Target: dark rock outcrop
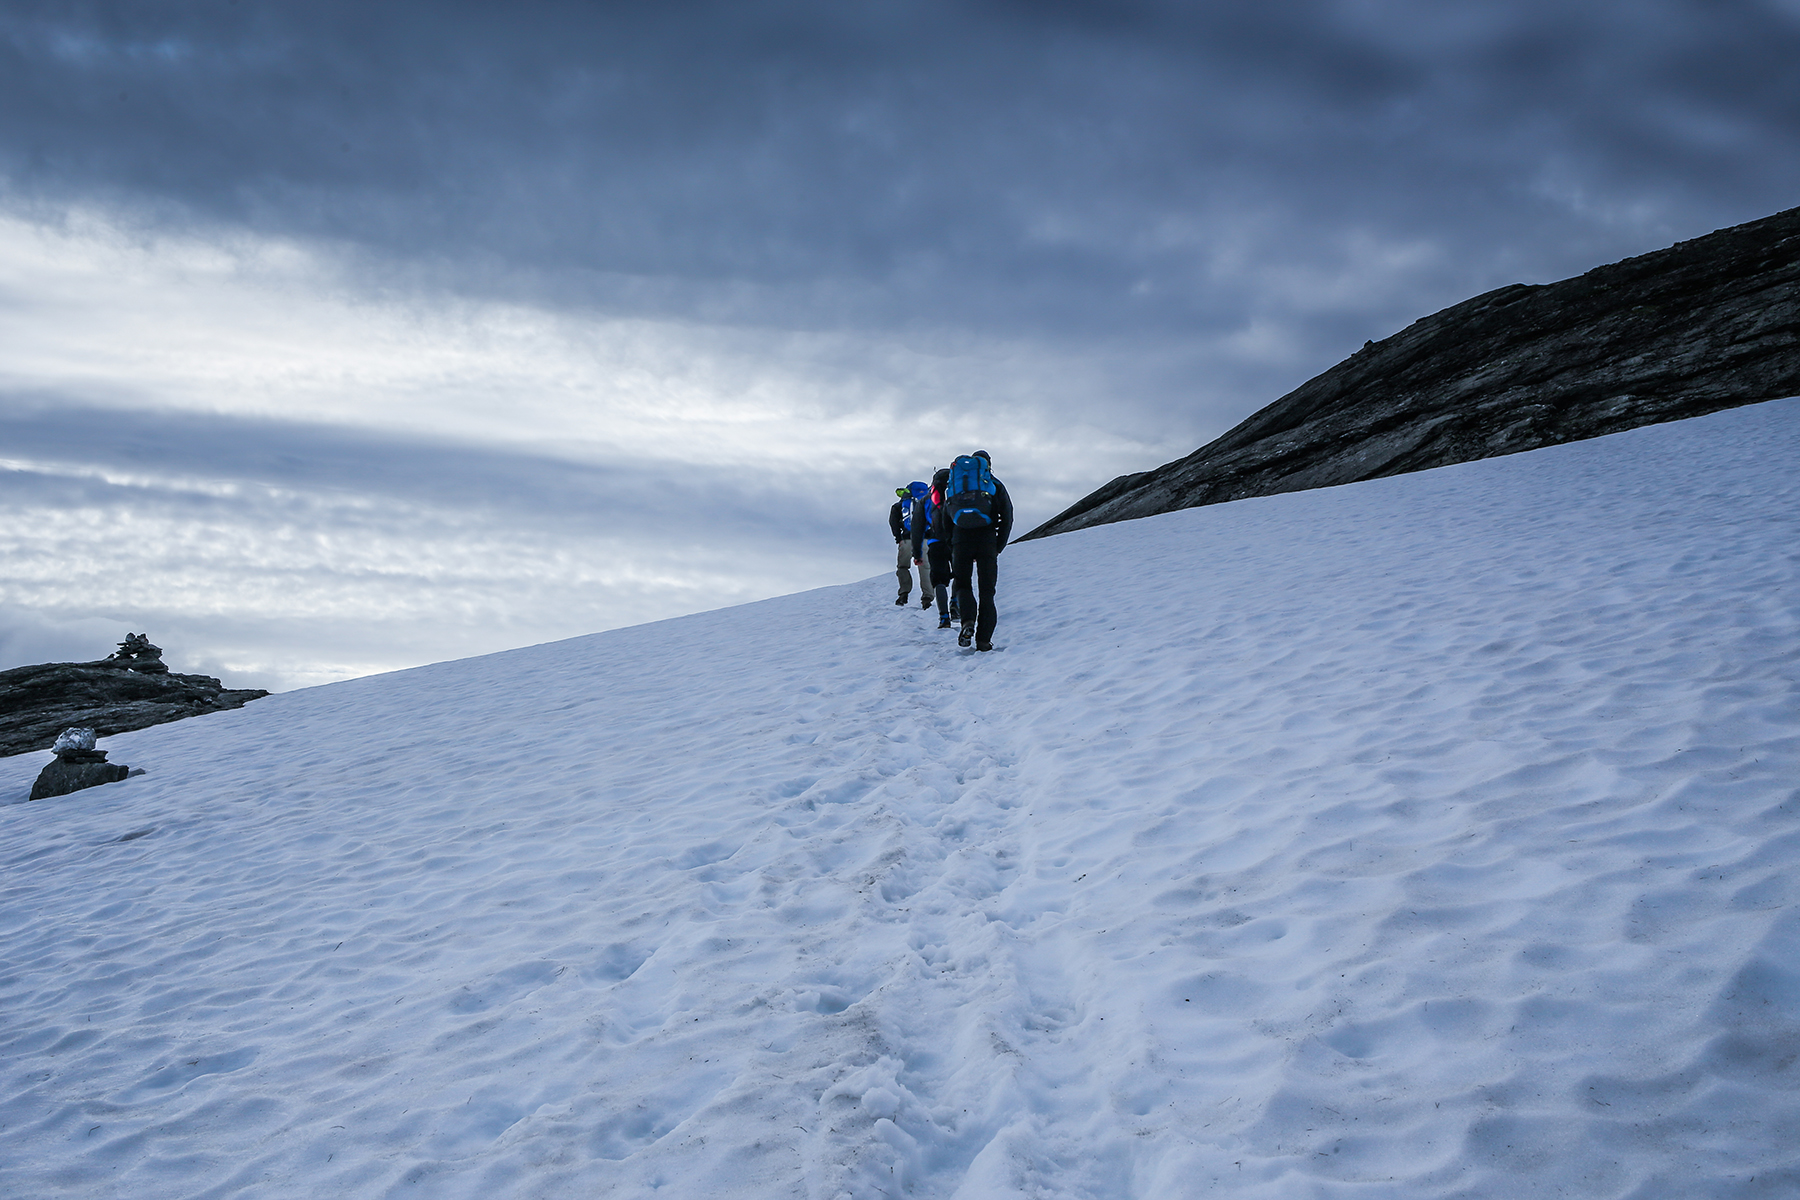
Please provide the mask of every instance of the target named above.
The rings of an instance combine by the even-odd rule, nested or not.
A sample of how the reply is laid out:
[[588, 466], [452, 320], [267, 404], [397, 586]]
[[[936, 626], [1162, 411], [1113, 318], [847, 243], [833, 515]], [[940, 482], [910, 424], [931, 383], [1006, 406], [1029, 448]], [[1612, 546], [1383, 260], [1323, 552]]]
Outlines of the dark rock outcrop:
[[1794, 209], [1546, 285], [1510, 285], [1443, 310], [1361, 351], [1263, 409], [1195, 453], [1151, 471], [1117, 478], [1033, 531], [1027, 538], [1236, 499], [1336, 485], [1517, 452], [1800, 393], [1800, 209]]
[[57, 738], [53, 748], [56, 756], [40, 773], [31, 790], [28, 799], [33, 801], [67, 794], [88, 788], [122, 780], [132, 774], [127, 766], [107, 763], [107, 752], [94, 748], [96, 731], [86, 728], [69, 728]]
[[[259, 689], [226, 689], [217, 678], [170, 672], [160, 660], [160, 651], [149, 657], [142, 649], [155, 650], [146, 639], [131, 655], [86, 663], [41, 664], [0, 671], [0, 757], [50, 748], [62, 731], [73, 726], [90, 727], [103, 737], [210, 712], [235, 708], [269, 693]], [[123, 646], [136, 646], [129, 638]]]
[[29, 799], [34, 801], [68, 794], [88, 788], [125, 779], [130, 771], [125, 765], [107, 763], [105, 751], [91, 751], [92, 759], [60, 755], [44, 768], [31, 789]]

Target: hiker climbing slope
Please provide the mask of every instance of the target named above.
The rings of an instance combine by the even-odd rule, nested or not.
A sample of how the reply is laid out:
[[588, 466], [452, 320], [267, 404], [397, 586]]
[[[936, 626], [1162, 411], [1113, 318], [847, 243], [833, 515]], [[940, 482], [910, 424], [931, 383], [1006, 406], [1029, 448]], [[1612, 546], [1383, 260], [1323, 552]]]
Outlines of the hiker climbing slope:
[[1013, 506], [1005, 485], [991, 473], [991, 458], [984, 449], [956, 459], [950, 469], [945, 506], [954, 529], [952, 566], [961, 626], [957, 645], [967, 647], [973, 639], [976, 650], [990, 651], [997, 617], [994, 600], [997, 577], [997, 558], [1009, 538], [1013, 522]]
[[928, 558], [921, 553], [919, 531], [921, 527], [928, 527], [932, 513], [932, 490], [929, 485], [919, 482], [910, 483], [911, 501], [908, 539], [914, 567], [918, 573], [922, 598], [921, 607], [928, 610], [933, 604], [935, 586], [948, 581], [938, 576]]
[[895, 604], [903, 606], [908, 602], [913, 584], [912, 570], [913, 551], [911, 531], [913, 508], [916, 496], [925, 493], [928, 489], [922, 481], [915, 482], [895, 489], [897, 500], [890, 510], [890, 528], [896, 547], [896, 574], [898, 585], [898, 593]]
[[952, 527], [943, 503], [950, 472], [948, 468], [940, 468], [934, 474], [921, 518], [916, 507], [912, 533], [914, 561], [924, 563], [927, 584], [933, 591], [927, 595], [927, 606], [933, 597], [938, 605], [939, 628], [948, 628], [951, 624], [949, 597], [951, 578]]

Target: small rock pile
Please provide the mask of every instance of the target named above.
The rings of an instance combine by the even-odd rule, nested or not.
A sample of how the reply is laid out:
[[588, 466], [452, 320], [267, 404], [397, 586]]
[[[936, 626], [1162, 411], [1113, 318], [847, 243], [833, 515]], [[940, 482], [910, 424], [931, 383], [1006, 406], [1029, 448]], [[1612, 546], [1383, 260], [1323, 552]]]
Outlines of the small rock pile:
[[147, 634], [128, 633], [127, 638], [118, 645], [118, 649], [103, 661], [120, 663], [132, 670], [148, 674], [166, 674], [170, 670], [162, 660], [162, 649], [150, 643]]
[[87, 728], [67, 728], [57, 739], [53, 747], [56, 758], [42, 770], [32, 788], [28, 799], [33, 801], [67, 794], [87, 788], [125, 779], [130, 773], [128, 766], [106, 762], [107, 752], [95, 748], [96, 735], [94, 730]]

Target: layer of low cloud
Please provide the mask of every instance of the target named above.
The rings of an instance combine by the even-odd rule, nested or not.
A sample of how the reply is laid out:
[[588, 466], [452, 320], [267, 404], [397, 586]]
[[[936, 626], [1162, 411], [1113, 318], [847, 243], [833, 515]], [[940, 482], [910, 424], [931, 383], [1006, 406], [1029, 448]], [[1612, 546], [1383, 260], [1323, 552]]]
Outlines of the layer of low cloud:
[[[184, 650], [221, 663], [233, 678], [278, 688], [543, 640], [795, 590], [858, 574], [854, 528], [817, 499], [782, 497], [771, 479], [678, 476], [666, 462], [593, 466], [512, 451], [430, 443], [252, 418], [67, 408], [16, 399], [0, 403], [0, 427], [13, 458], [0, 461], [0, 552], [9, 566], [0, 601], [12, 614], [39, 613], [38, 626], [70, 627], [92, 642], [92, 613], [151, 630], [174, 656]], [[784, 508], [795, 524], [813, 531], [803, 551], [767, 536], [767, 514]], [[9, 650], [15, 654], [44, 641], [41, 629]], [[106, 640], [73, 657], [99, 657]]]

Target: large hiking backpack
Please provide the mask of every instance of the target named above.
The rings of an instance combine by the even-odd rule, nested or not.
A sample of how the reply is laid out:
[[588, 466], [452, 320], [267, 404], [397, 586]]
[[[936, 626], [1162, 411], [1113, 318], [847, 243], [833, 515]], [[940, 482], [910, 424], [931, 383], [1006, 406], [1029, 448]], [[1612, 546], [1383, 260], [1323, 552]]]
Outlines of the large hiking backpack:
[[966, 455], [957, 457], [951, 467], [950, 477], [945, 487], [947, 507], [953, 524], [960, 529], [990, 528], [994, 525], [995, 487], [987, 460], [979, 456]]
[[915, 515], [923, 515], [926, 510], [921, 501], [927, 500], [929, 495], [929, 486], [920, 481], [914, 481], [908, 485], [909, 495], [901, 500], [902, 516], [902, 527], [909, 536], [912, 532]]

